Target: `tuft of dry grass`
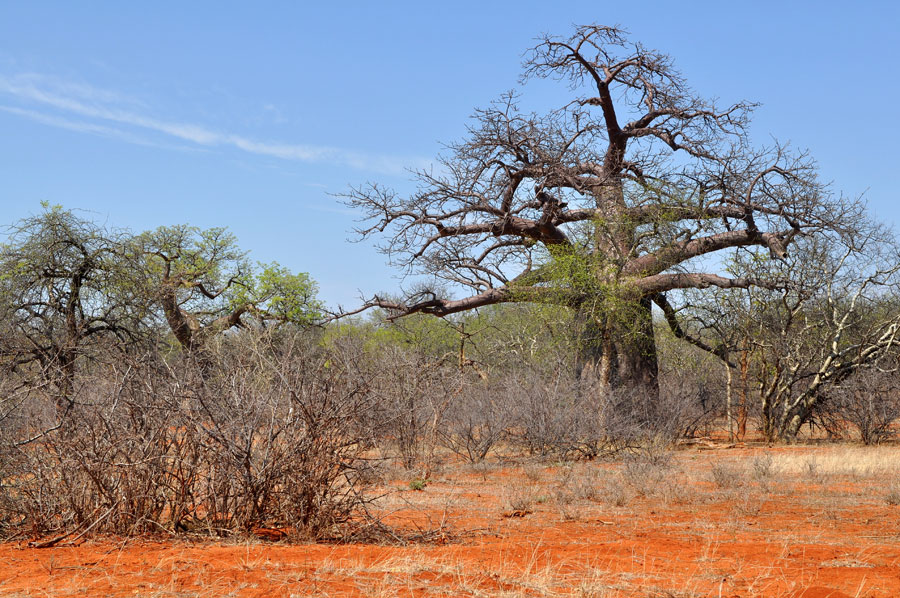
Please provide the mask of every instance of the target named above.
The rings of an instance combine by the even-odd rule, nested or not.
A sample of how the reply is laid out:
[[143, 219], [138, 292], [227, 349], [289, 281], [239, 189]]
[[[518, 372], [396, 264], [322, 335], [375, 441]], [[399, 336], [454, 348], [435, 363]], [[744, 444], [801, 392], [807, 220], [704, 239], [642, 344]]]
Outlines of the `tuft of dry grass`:
[[772, 467], [778, 472], [790, 475], [800, 475], [809, 476], [812, 472], [817, 476], [826, 476], [843, 475], [857, 477], [881, 476], [886, 477], [900, 477], [900, 446], [837, 446], [835, 447], [816, 447], [814, 457], [805, 450], [778, 453], [772, 456]]
[[756, 480], [760, 482], [769, 480], [774, 477], [778, 472], [774, 465], [774, 460], [771, 454], [765, 454], [765, 455], [754, 457], [751, 462], [752, 477]]
[[724, 490], [732, 490], [742, 487], [745, 481], [745, 473], [743, 469], [733, 464], [721, 462], [713, 465], [710, 471], [711, 478], [718, 488]]
[[518, 486], [508, 487], [503, 490], [501, 497], [501, 506], [503, 510], [503, 514], [507, 516], [522, 516], [532, 513], [536, 503], [543, 502], [540, 492], [540, 486]]
[[635, 457], [626, 460], [620, 471], [623, 480], [639, 495], [643, 497], [648, 497], [653, 495], [673, 473], [673, 468], [670, 460], [665, 461], [644, 459], [639, 457]]
[[900, 481], [894, 481], [891, 485], [885, 497], [887, 504], [892, 506], [896, 506], [900, 505]]

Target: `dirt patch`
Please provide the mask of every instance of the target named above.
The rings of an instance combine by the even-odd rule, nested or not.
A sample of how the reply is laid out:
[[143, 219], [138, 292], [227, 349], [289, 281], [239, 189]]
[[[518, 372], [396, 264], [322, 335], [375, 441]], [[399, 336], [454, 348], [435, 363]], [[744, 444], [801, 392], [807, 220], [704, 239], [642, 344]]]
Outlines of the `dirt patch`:
[[25, 543], [0, 545], [0, 596], [249, 596], [590, 596], [597, 597], [790, 596], [798, 598], [900, 597], [900, 508], [885, 499], [891, 482], [900, 478], [900, 464], [894, 448], [846, 449], [840, 447], [736, 448], [721, 450], [680, 449], [669, 462], [545, 464], [474, 469], [463, 465], [446, 468], [421, 491], [409, 490], [409, 480], [392, 480], [378, 506], [386, 521], [411, 533], [427, 530], [429, 542], [403, 545], [288, 545], [256, 538], [226, 542], [92, 540], [76, 546], [29, 550]]

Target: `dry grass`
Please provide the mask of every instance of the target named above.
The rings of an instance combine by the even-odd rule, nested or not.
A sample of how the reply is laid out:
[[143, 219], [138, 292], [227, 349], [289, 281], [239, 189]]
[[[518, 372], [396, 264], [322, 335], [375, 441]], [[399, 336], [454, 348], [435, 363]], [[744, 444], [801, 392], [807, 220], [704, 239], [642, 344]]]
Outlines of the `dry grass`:
[[[522, 467], [448, 467], [420, 492], [409, 490], [403, 477], [385, 483], [392, 490], [376, 507], [413, 527], [479, 531], [441, 544], [382, 546], [282, 546], [251, 543], [206, 549], [191, 545], [147, 553], [144, 566], [137, 567], [130, 547], [93, 565], [63, 559], [64, 552], [36, 552], [45, 564], [41, 588], [23, 590], [0, 579], [0, 596], [146, 596], [157, 598], [232, 596], [361, 596], [384, 597], [467, 596], [483, 598], [569, 597], [616, 598], [626, 597], [787, 596], [811, 588], [811, 595], [828, 595], [821, 588], [840, 589], [843, 596], [896, 597], [896, 567], [900, 560], [895, 524], [897, 511], [888, 498], [897, 488], [900, 450], [884, 447], [789, 447], [772, 450], [680, 451], [671, 458], [610, 463], [593, 462]], [[531, 512], [522, 517], [502, 517], [503, 511], [522, 506]]]
[[839, 475], [859, 477], [881, 476], [900, 477], [900, 446], [860, 446], [856, 447], [846, 446], [835, 446], [833, 447], [816, 447], [813, 452], [808, 450], [789, 452], [781, 452], [772, 455], [772, 466], [775, 470], [788, 475], [813, 475], [832, 476]]

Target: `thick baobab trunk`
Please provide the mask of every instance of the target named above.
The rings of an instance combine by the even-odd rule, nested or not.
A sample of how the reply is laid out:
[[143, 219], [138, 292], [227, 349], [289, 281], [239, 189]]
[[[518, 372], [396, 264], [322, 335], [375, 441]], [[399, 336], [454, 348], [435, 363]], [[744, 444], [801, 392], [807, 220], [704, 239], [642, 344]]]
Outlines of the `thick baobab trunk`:
[[[595, 322], [593, 334], [596, 345], [592, 350], [593, 368], [602, 394], [614, 399], [616, 403], [640, 419], [657, 408], [659, 394], [657, 357], [652, 318], [652, 299], [648, 296], [641, 296], [617, 278], [622, 270], [617, 261], [631, 254], [635, 246], [636, 224], [626, 216], [627, 210], [623, 179], [615, 174], [596, 194], [596, 207], [603, 217], [595, 225], [593, 233], [593, 254], [599, 261], [594, 265], [598, 292], [607, 296], [598, 298], [603, 306], [602, 312], [593, 314]], [[624, 158], [625, 138], [612, 141], [603, 165], [611, 172], [617, 172]]]
[[652, 319], [651, 302], [649, 298], [643, 298], [633, 304], [625, 307], [619, 313], [606, 315], [599, 320], [586, 314], [579, 314], [582, 326], [577, 369], [579, 379], [597, 382], [598, 398], [603, 401], [613, 400], [618, 409], [628, 411], [617, 415], [630, 416], [641, 422], [649, 422], [656, 419], [659, 399], [658, 365]]
[[607, 325], [602, 339], [603, 353], [599, 365], [599, 377], [602, 384], [611, 389], [641, 389], [658, 396], [658, 365], [652, 320], [651, 303], [650, 298], [644, 298], [636, 305], [624, 310], [628, 314], [621, 318], [616, 313]]

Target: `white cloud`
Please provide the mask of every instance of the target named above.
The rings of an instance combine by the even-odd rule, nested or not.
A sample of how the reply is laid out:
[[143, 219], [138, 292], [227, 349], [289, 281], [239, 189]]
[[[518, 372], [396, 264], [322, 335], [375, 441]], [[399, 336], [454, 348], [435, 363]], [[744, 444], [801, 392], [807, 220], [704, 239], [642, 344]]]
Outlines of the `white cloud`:
[[[148, 130], [204, 147], [231, 147], [248, 153], [292, 161], [343, 165], [358, 169], [394, 174], [403, 173], [406, 168], [421, 168], [427, 164], [426, 159], [362, 153], [332, 147], [260, 141], [227, 132], [220, 132], [198, 124], [168, 121], [151, 117], [135, 109], [146, 107], [142, 103], [112, 91], [32, 73], [10, 76], [0, 75], [0, 93], [27, 104], [37, 104], [84, 118]], [[34, 110], [7, 106], [0, 109], [8, 113], [28, 118], [52, 126], [111, 137], [134, 143], [142, 143], [137, 136], [96, 122], [77, 122], [55, 115], [38, 112]]]
[[138, 145], [184, 151], [207, 151], [196, 148], [179, 145], [163, 144], [157, 143], [123, 130], [94, 123], [72, 120], [62, 117], [31, 110], [0, 104], [0, 111], [31, 120], [46, 125], [82, 133], [86, 133], [119, 140]]
[[33, 120], [40, 123], [79, 132], [91, 133], [114, 138], [121, 138], [131, 142], [135, 142], [136, 138], [118, 129], [97, 124], [75, 121], [31, 110], [5, 105], [0, 105], [0, 111]]

